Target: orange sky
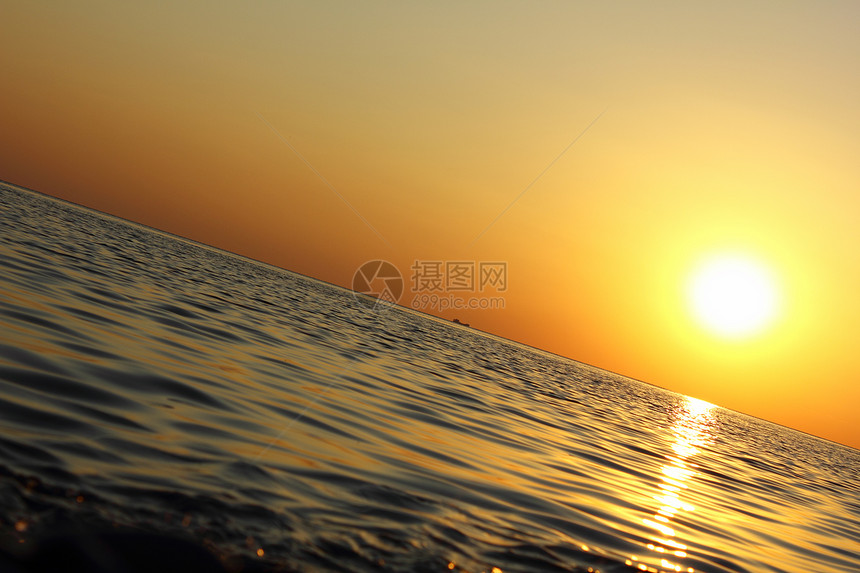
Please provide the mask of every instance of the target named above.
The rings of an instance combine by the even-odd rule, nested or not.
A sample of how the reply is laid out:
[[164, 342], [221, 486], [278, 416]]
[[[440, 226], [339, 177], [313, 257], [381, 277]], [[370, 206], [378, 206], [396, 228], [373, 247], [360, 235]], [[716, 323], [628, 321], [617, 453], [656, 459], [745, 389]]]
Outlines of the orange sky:
[[[0, 44], [0, 178], [347, 287], [361, 262], [390, 259], [407, 277], [413, 260], [506, 261], [509, 281], [504, 310], [447, 311], [478, 328], [860, 448], [856, 408], [860, 401], [860, 223], [860, 73], [860, 5], [854, 2], [763, 2], [731, 8], [663, 2], [602, 5], [481, 3], [371, 4], [297, 2], [217, 9], [203, 2], [157, 8], [91, 2], [44, 4], [6, 2]], [[728, 343], [700, 329], [685, 308], [683, 286], [693, 265], [706, 253], [728, 249], [752, 254], [770, 266], [783, 290], [784, 310], [773, 328], [756, 338]], [[472, 241], [601, 113], [600, 119], [477, 241]], [[283, 137], [385, 238], [380, 238], [279, 138]]]

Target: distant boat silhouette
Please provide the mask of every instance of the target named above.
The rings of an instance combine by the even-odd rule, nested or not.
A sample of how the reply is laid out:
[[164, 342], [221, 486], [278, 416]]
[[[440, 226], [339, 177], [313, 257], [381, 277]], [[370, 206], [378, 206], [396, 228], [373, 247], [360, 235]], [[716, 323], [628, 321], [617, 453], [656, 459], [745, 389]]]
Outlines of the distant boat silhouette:
[[455, 323], [464, 326], [469, 327], [470, 325], [469, 323], [465, 323], [461, 322], [458, 318], [454, 318], [453, 321]]

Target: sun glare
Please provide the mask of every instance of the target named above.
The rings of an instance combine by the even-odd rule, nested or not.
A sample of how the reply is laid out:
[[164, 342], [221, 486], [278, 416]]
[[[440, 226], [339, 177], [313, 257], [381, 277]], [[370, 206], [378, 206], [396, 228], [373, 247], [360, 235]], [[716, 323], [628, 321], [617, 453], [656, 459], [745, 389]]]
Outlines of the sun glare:
[[751, 257], [735, 255], [722, 255], [708, 258], [693, 271], [688, 287], [688, 297], [693, 316], [709, 332], [725, 338], [745, 338], [759, 333], [772, 323], [777, 314], [779, 298], [774, 279], [765, 265]]

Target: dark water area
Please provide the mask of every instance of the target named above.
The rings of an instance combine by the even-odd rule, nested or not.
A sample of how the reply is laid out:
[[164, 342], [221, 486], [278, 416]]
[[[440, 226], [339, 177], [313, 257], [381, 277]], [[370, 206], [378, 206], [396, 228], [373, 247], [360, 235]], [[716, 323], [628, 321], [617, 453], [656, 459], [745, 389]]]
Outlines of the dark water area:
[[860, 571], [860, 455], [858, 451], [476, 331], [399, 308], [374, 311], [340, 288], [4, 184], [0, 194], [0, 548], [12, 555], [29, 550], [61, 522], [104, 530], [126, 528], [196, 541], [230, 570], [491, 572], [650, 571]]

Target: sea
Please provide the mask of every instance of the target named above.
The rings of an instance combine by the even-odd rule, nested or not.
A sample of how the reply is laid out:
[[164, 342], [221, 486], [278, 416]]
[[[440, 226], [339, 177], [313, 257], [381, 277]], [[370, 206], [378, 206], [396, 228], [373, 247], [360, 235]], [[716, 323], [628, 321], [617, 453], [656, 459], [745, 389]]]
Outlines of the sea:
[[860, 451], [460, 325], [393, 305], [375, 306], [345, 289], [5, 183], [0, 187], [0, 543], [9, 562], [38, 547], [60, 522], [87, 529], [125, 529], [198, 542], [228, 571], [345, 572], [744, 572], [860, 572]]

